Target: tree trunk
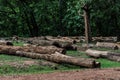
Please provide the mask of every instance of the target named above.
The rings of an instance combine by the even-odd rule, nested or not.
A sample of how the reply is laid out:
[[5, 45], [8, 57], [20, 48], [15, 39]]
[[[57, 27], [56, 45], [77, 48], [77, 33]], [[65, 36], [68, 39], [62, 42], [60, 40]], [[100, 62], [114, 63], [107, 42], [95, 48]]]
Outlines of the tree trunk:
[[[110, 54], [108, 54], [107, 58], [110, 60], [120, 62], [120, 53], [113, 53], [115, 54], [112, 53]], [[118, 55], [119, 55], [119, 56], [118, 57]]]
[[13, 43], [9, 41], [6, 41], [2, 40], [4, 41], [0, 40], [0, 45], [4, 45], [13, 46]]
[[10, 53], [10, 54], [14, 53], [19, 50], [20, 51], [29, 52], [33, 52], [43, 54], [54, 54], [56, 52], [60, 52], [60, 53], [64, 54], [67, 52], [63, 49], [54, 47], [55, 46], [48, 46], [44, 47], [38, 46], [29, 46], [25, 47], [13, 46], [4, 46], [0, 45], [0, 53]]
[[108, 48], [113, 49], [115, 50], [119, 48], [117, 44], [113, 43], [105, 42], [97, 42], [96, 45], [96, 47]]
[[[37, 23], [34, 16], [33, 10], [29, 7], [27, 2], [26, 1], [22, 1], [20, 0], [20, 1], [23, 7], [24, 7], [22, 10], [21, 8], [21, 12], [25, 13], [24, 14], [24, 17], [28, 26], [31, 36], [34, 37], [38, 36], [38, 29], [39, 31]], [[25, 8], [27, 9], [23, 11], [23, 9]]]
[[80, 66], [91, 68], [93, 68], [100, 67], [100, 63], [98, 62], [94, 62], [96, 61], [92, 59], [80, 58], [76, 58], [64, 55], [58, 52], [56, 52], [53, 54], [45, 54], [35, 53], [27, 52], [16, 50], [13, 51], [12, 49], [12, 53], [10, 48], [9, 50], [4, 48], [1, 50], [0, 49], [0, 53], [11, 55], [13, 55], [25, 57], [36, 59], [43, 59], [54, 62], [59, 63], [66, 63], [75, 65]]
[[90, 22], [90, 10], [88, 5], [86, 5], [88, 4], [84, 5], [83, 10], [84, 10], [84, 14], [85, 26], [85, 36], [86, 38], [85, 37], [86, 41], [87, 45], [90, 41], [91, 43], [92, 37], [91, 39], [91, 35]]
[[36, 21], [34, 16], [33, 11], [30, 11], [30, 18], [31, 24], [33, 28], [33, 31], [34, 37], [38, 37], [38, 35], [39, 29]]
[[116, 53], [107, 51], [101, 51], [88, 49], [87, 51], [86, 49], [86, 54], [89, 56], [96, 58], [104, 58], [114, 61], [120, 62], [120, 53]]
[[64, 32], [62, 32], [66, 29], [65, 28], [63, 24], [63, 19], [66, 13], [67, 8], [66, 5], [67, 5], [66, 0], [59, 0], [59, 22], [58, 29], [59, 35], [64, 36]]
[[101, 51], [89, 49], [87, 51], [86, 49], [86, 54], [89, 56], [96, 58], [104, 57], [108, 57], [107, 56], [109, 52], [107, 51]]
[[77, 47], [75, 46], [71, 43], [64, 40], [58, 39], [42, 40], [41, 40], [38, 38], [29, 38], [31, 39], [26, 39], [25, 41], [30, 43], [31, 44], [37, 45], [40, 46], [55, 46], [59, 48], [62, 48], [68, 50], [77, 50]]

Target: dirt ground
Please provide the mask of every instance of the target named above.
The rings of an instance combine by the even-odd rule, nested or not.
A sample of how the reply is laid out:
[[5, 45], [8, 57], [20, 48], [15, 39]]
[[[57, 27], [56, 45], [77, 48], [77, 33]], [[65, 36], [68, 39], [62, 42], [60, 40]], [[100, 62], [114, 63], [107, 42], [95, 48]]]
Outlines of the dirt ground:
[[120, 80], [120, 68], [116, 68], [114, 69], [93, 69], [81, 70], [69, 71], [59, 72], [49, 73], [45, 74], [47, 73], [41, 74], [37, 74], [25, 75], [21, 75], [7, 76], [0, 76], [0, 80]]

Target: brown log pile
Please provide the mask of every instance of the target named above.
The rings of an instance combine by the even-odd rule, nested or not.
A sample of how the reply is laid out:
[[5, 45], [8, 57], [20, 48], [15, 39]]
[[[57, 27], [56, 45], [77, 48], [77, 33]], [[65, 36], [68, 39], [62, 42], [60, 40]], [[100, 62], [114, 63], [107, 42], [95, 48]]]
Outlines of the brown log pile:
[[[43, 59], [54, 62], [59, 63], [64, 63], [71, 64], [84, 67], [93, 68], [100, 67], [100, 63], [95, 61], [94, 59], [79, 58], [77, 58], [69, 56], [62, 54], [59, 52], [52, 50], [54, 49], [48, 50], [45, 48], [46, 49], [39, 47], [38, 50], [39, 48], [38, 52], [37, 49], [31, 51], [30, 49], [34, 48], [33, 47], [29, 49], [26, 47], [21, 48], [23, 47], [6, 46], [0, 46], [0, 53], [2, 54], [13, 55], [25, 57], [36, 59]], [[50, 52], [47, 52], [48, 51]]]
[[98, 58], [105, 58], [111, 60], [120, 62], [120, 53], [118, 53], [107, 51], [101, 51], [89, 49], [87, 51], [86, 49], [86, 54], [91, 57]]
[[77, 47], [73, 46], [73, 44], [69, 42], [64, 42], [56, 41], [52, 40], [54, 41], [44, 40], [39, 40], [39, 38], [35, 39], [31, 39], [31, 38], [27, 40], [29, 44], [31, 44], [39, 46], [55, 46], [59, 48], [62, 48], [68, 50], [77, 50]]

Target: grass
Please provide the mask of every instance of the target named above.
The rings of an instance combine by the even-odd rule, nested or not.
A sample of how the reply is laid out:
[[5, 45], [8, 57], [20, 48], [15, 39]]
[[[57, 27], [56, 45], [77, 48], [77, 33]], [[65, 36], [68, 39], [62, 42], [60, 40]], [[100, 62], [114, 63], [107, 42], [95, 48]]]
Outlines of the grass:
[[[0, 74], [2, 75], [6, 75], [21, 74], [27, 74], [42, 73], [47, 73], [57, 71], [73, 70], [78, 69], [84, 69], [82, 68], [81, 67], [67, 64], [57, 64], [56, 66], [52, 66], [46, 65], [47, 66], [39, 65], [32, 65], [25, 67], [17, 66], [17, 67], [9, 65], [6, 63], [12, 62], [16, 62], [20, 64], [21, 63], [23, 62], [21, 61], [34, 60], [36, 59], [32, 59], [23, 57], [13, 56], [5, 55], [1, 54], [0, 57]], [[101, 68], [111, 68], [120, 67], [120, 63], [118, 62], [111, 61], [106, 59], [100, 58], [101, 59], [97, 59], [95, 60], [101, 63]], [[86, 56], [84, 52], [74, 51], [67, 51], [67, 55], [74, 56], [74, 57], [78, 57], [91, 58], [87, 56]], [[23, 46], [23, 42], [14, 42], [12, 43], [16, 46]], [[109, 50], [107, 49], [98, 49], [101, 50]], [[120, 50], [115, 51], [117, 50], [114, 51], [119, 52], [120, 52]], [[40, 61], [42, 60], [35, 60], [39, 62]], [[3, 64], [1, 66], [1, 62], [5, 64]]]
[[99, 59], [95, 60], [101, 63], [101, 68], [115, 68], [120, 67], [120, 62], [111, 61], [106, 59], [101, 58]]
[[16, 56], [13, 56], [1, 54], [0, 57], [0, 61], [4, 61], [2, 62], [6, 61], [9, 62], [10, 60], [10, 62], [14, 61], [18, 61], [31, 60], [28, 58]]
[[24, 42], [17, 41], [19, 42], [14, 41], [13, 44], [15, 46], [23, 46]]

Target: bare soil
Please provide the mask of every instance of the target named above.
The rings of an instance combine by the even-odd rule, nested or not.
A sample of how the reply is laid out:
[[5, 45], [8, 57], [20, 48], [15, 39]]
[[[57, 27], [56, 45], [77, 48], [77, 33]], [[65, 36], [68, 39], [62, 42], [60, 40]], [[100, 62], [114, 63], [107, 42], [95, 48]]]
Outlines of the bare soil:
[[113, 69], [93, 69], [79, 70], [71, 71], [67, 71], [59, 72], [61, 71], [57, 72], [49, 73], [38, 74], [22, 75], [5, 76], [0, 76], [0, 80], [120, 80], [120, 68], [117, 68]]

